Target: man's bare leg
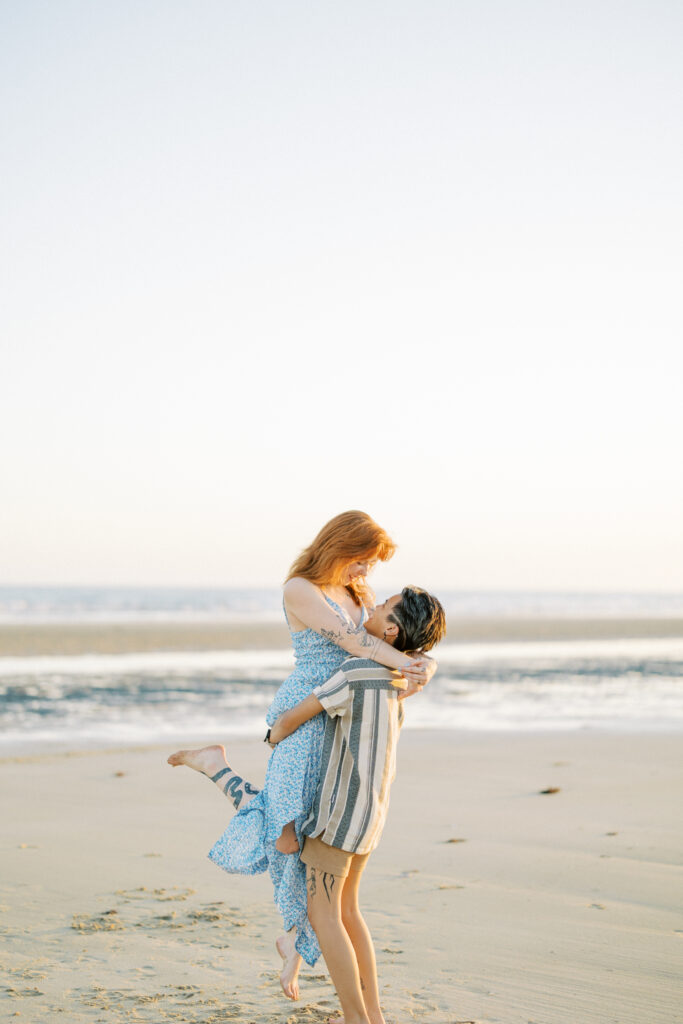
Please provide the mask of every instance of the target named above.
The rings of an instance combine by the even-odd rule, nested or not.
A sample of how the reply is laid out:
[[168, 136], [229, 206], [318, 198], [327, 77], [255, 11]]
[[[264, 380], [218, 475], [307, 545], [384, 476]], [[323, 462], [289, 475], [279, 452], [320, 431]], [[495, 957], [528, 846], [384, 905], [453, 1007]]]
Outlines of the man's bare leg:
[[302, 958], [295, 948], [296, 930], [294, 927], [276, 940], [276, 948], [284, 963], [280, 977], [280, 981], [284, 994], [292, 1000], [299, 1000], [299, 994], [298, 977], [302, 962]]
[[320, 943], [321, 949], [342, 1007], [344, 1024], [371, 1024], [364, 1003], [355, 951], [348, 934], [342, 922], [341, 909], [341, 898], [344, 879], [307, 865], [308, 915]]
[[205, 775], [217, 785], [234, 806], [236, 810], [259, 793], [259, 789], [241, 777], [228, 765], [225, 754], [225, 749], [223, 745], [212, 745], [206, 747], [190, 750], [180, 750], [170, 755], [167, 760], [170, 765], [175, 766], [185, 765]]
[[351, 871], [344, 882], [341, 898], [341, 912], [342, 922], [352, 944], [358, 966], [364, 1003], [370, 1024], [386, 1024], [380, 1005], [375, 953], [370, 933], [359, 908], [358, 893], [362, 872]]

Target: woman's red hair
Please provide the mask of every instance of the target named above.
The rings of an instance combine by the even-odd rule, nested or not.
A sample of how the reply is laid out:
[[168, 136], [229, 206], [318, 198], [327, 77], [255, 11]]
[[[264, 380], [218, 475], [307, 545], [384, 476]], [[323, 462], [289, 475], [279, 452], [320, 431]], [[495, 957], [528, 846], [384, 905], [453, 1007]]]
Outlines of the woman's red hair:
[[[310, 545], [304, 549], [292, 565], [286, 579], [301, 577], [319, 586], [340, 584], [345, 568], [354, 561], [373, 560], [388, 561], [396, 551], [396, 545], [385, 531], [368, 514], [355, 510], [338, 514], [323, 527]], [[356, 604], [373, 606], [375, 594], [364, 580], [352, 581], [346, 587]]]

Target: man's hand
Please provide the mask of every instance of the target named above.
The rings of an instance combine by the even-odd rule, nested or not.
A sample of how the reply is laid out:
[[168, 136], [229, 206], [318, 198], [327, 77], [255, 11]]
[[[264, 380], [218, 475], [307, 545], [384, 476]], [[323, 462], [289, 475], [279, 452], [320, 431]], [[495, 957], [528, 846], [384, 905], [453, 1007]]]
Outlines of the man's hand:
[[403, 700], [408, 697], [420, 692], [424, 689], [423, 685], [408, 683], [406, 687], [400, 690], [398, 694], [398, 699]]
[[312, 693], [310, 695], [296, 705], [282, 713], [271, 728], [269, 740], [271, 746], [274, 747], [288, 737], [298, 728], [323, 710], [323, 705]]

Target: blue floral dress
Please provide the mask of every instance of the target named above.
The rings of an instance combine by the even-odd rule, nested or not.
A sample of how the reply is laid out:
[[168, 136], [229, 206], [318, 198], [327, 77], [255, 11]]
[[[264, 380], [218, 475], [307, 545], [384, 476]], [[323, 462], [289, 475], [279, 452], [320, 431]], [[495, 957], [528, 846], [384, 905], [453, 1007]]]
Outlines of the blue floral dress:
[[[298, 854], [285, 855], [275, 849], [275, 843], [287, 823], [294, 821], [297, 838], [303, 843], [301, 829], [313, 803], [319, 777], [325, 716], [321, 713], [301, 726], [274, 749], [269, 761], [264, 788], [232, 818], [224, 833], [207, 854], [213, 862], [230, 873], [255, 874], [269, 870], [274, 887], [274, 900], [283, 918], [285, 930], [297, 927], [296, 948], [309, 965], [314, 965], [320, 955], [320, 947], [307, 915], [305, 868]], [[345, 650], [311, 629], [293, 632], [290, 628], [295, 658], [295, 669], [279, 688], [266, 716], [268, 725], [272, 726], [278, 716], [311, 694], [312, 690], [332, 676], [349, 656]], [[329, 604], [345, 618], [351, 619], [345, 609], [324, 594]], [[366, 611], [363, 607], [360, 624], [366, 621]]]

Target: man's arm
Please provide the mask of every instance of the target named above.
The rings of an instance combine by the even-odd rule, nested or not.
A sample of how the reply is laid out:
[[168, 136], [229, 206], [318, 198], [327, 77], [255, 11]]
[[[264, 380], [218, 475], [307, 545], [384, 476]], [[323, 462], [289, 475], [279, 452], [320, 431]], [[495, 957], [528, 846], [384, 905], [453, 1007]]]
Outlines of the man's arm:
[[323, 710], [323, 705], [312, 693], [294, 707], [280, 715], [270, 731], [270, 744], [277, 744], [294, 732], [298, 727], [318, 714]]

